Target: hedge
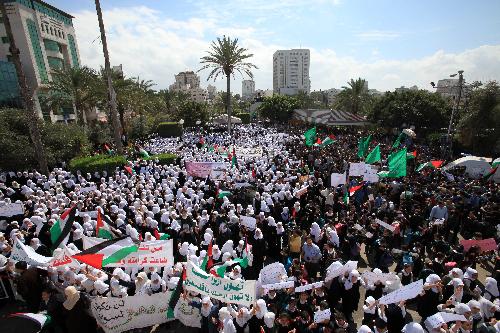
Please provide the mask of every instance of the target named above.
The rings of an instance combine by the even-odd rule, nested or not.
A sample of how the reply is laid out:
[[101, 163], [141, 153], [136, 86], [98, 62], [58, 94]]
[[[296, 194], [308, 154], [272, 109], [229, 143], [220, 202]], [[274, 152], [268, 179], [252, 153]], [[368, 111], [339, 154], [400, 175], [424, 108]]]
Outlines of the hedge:
[[96, 155], [92, 156], [78, 157], [72, 159], [69, 164], [69, 167], [71, 171], [75, 172], [79, 170], [83, 173], [90, 173], [106, 171], [110, 173], [114, 172], [117, 167], [121, 167], [125, 165], [128, 161], [122, 156]]
[[164, 153], [163, 154], [159, 154], [151, 156], [146, 160], [158, 160], [160, 164], [165, 165], [175, 164], [178, 157], [178, 156], [174, 154]]
[[157, 130], [158, 134], [162, 137], [178, 137], [182, 135], [182, 129], [181, 125], [176, 122], [163, 122], [158, 124]]
[[239, 113], [235, 115], [237, 117], [241, 119], [243, 124], [249, 124], [250, 122], [250, 113]]

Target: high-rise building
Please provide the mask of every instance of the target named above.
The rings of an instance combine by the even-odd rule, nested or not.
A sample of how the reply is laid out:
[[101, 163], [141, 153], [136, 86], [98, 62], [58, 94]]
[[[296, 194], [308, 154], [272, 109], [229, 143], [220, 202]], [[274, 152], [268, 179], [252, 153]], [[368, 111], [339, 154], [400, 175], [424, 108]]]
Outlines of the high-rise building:
[[289, 50], [279, 50], [274, 53], [273, 58], [273, 90], [275, 94], [295, 95], [300, 92], [310, 93], [310, 81], [309, 77], [310, 59], [310, 51], [307, 49], [293, 49]]
[[209, 84], [207, 87], [208, 99], [211, 100], [215, 99], [217, 91], [217, 88], [214, 86]]
[[241, 95], [243, 100], [249, 100], [253, 98], [254, 97], [255, 89], [255, 81], [251, 80], [243, 80], [242, 83], [242, 95]]
[[[69, 106], [53, 113], [52, 110], [41, 109], [39, 99], [46, 94], [48, 84], [51, 80], [51, 71], [69, 66], [77, 68], [80, 64], [80, 58], [77, 45], [75, 32], [72, 21], [73, 16], [40, 0], [7, 0], [6, 7], [14, 38], [20, 53], [20, 59], [29, 84], [34, 93], [35, 101], [39, 114], [54, 121], [71, 118], [75, 118], [73, 107]], [[11, 56], [9, 50], [9, 44], [2, 18], [0, 16], [0, 61], [11, 61]]]
[[458, 98], [459, 91], [460, 89], [459, 84], [459, 80], [457, 79], [443, 79], [438, 81], [436, 88], [436, 92], [442, 96], [442, 97], [456, 99], [454, 98]]
[[175, 82], [169, 86], [169, 90], [189, 94], [191, 100], [197, 102], [206, 102], [208, 98], [208, 94], [206, 90], [200, 87], [200, 80], [199, 76], [192, 71], [185, 71], [175, 75]]

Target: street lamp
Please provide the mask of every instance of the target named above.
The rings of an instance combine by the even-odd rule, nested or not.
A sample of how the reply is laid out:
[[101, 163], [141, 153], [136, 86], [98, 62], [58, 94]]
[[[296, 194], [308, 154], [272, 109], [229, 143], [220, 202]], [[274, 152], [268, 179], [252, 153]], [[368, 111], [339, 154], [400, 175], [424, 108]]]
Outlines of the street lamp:
[[[463, 70], [459, 70], [458, 72], [459, 78], [458, 86], [459, 88], [458, 97], [455, 104], [454, 108], [453, 108], [451, 116], [447, 133], [447, 137], [449, 145], [449, 157], [452, 157], [453, 151], [453, 140], [451, 136], [453, 124], [453, 122], [455, 114], [458, 110], [460, 102], [462, 92], [463, 84]], [[454, 77], [458, 74], [456, 73], [450, 75], [450, 77]]]

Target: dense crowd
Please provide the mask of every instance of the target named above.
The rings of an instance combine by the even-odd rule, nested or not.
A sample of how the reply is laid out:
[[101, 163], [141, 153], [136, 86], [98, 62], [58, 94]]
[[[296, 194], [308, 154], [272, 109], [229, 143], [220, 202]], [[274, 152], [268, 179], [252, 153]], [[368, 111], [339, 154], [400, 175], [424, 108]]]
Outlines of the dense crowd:
[[[185, 131], [183, 138], [173, 139], [154, 137], [139, 143], [150, 154], [169, 152], [179, 155], [178, 165], [160, 165], [152, 159], [134, 161], [128, 170], [122, 168], [113, 173], [82, 174], [56, 168], [47, 176], [34, 171], [2, 173], [0, 180], [0, 205], [21, 201], [25, 209], [24, 216], [6, 217], [0, 226], [0, 274], [11, 300], [20, 296], [30, 312], [49, 313], [53, 321], [44, 329], [53, 332], [93, 332], [99, 329], [86, 310], [91, 297], [123, 297], [161, 293], [174, 289], [187, 260], [201, 266], [210, 247], [215, 268], [224, 267], [223, 276], [235, 280], [259, 280], [259, 273], [265, 265], [278, 262], [285, 268], [282, 281], [293, 281], [295, 287], [316, 282], [324, 282], [311, 290], [295, 292], [294, 288], [263, 290], [262, 295], [250, 308], [220, 302], [209, 297], [185, 291], [182, 296], [201, 311], [201, 332], [312, 332], [413, 333], [428, 332], [473, 333], [500, 332], [500, 309], [498, 283], [500, 269], [496, 251], [483, 252], [477, 245], [465, 250], [459, 239], [499, 239], [500, 199], [499, 185], [492, 182], [470, 179], [459, 170], [444, 173], [438, 169], [425, 169], [416, 173], [416, 164], [437, 158], [437, 152], [408, 137], [394, 148], [394, 135], [373, 134], [372, 147], [380, 143], [383, 166], [390, 152], [405, 147], [418, 156], [407, 161], [407, 177], [382, 179], [376, 183], [362, 182], [362, 177], [349, 177], [346, 185], [331, 187], [330, 174], [348, 172], [350, 162], [358, 162], [358, 141], [368, 133], [354, 129], [318, 129], [317, 138], [331, 137], [335, 142], [326, 146], [305, 146], [303, 135], [305, 128], [240, 125], [230, 139], [226, 133], [214, 128]], [[96, 219], [85, 213], [101, 208], [116, 234], [144, 241], [166, 234], [173, 240], [175, 265], [164, 267], [98, 269], [89, 266], [50, 268], [30, 267], [23, 261], [13, 262], [9, 257], [16, 241], [24, 243], [43, 256], [53, 256], [50, 230], [65, 210], [75, 205], [78, 210], [66, 245], [74, 254], [84, 250], [82, 238], [96, 235]], [[194, 178], [186, 172], [185, 163], [191, 161], [227, 162], [231, 166], [220, 179]], [[421, 279], [425, 280], [423, 291], [415, 298], [387, 305], [377, 302], [381, 297]], [[358, 268], [333, 277], [328, 273], [350, 261], [358, 261]], [[234, 147], [262, 148], [262, 156], [238, 156]], [[330, 308], [331, 318], [314, 323], [314, 313]], [[464, 320], [444, 321], [438, 313], [462, 314]], [[255, 229], [240, 224], [243, 216], [256, 218]], [[363, 271], [372, 271], [376, 276], [393, 277], [377, 280], [364, 278]], [[234, 260], [243, 256], [248, 251], [249, 265], [240, 265]], [[488, 277], [479, 280], [477, 270], [487, 270]], [[80, 189], [95, 186], [95, 190], [83, 193]], [[349, 196], [349, 189], [362, 185]]]

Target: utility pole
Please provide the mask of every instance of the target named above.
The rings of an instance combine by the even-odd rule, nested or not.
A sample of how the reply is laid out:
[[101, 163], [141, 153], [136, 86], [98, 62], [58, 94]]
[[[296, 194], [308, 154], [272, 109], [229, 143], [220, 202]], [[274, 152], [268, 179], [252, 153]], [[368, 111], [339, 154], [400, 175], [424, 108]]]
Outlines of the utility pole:
[[121, 128], [120, 121], [118, 117], [117, 107], [116, 94], [114, 90], [112, 82], [111, 69], [107, 44], [104, 26], [100, 4], [100, 0], [95, 0], [96, 9], [98, 18], [102, 44], [105, 62], [105, 74], [107, 83], [109, 104], [113, 130], [113, 134], [116, 147], [118, 154], [123, 154], [123, 147], [121, 137]]
[[[449, 148], [449, 153], [448, 157], [452, 158], [453, 152], [453, 142], [452, 133], [454, 117], [456, 112], [458, 112], [462, 92], [463, 84], [463, 70], [459, 70], [458, 72], [459, 76], [458, 89], [459, 87], [458, 97], [452, 112], [448, 129], [447, 136]], [[457, 74], [455, 74], [451, 76], [455, 76]]]
[[34, 153], [40, 169], [40, 173], [47, 175], [49, 174], [48, 166], [44, 148], [41, 138], [40, 130], [38, 125], [40, 120], [36, 111], [33, 96], [33, 91], [27, 82], [27, 80], [23, 70], [20, 58], [20, 52], [16, 45], [6, 8], [6, 0], [0, 0], [0, 8], [4, 23], [7, 36], [10, 44], [9, 51], [12, 56], [12, 60], [15, 66], [19, 84], [21, 95], [26, 113], [30, 137], [34, 146]]

